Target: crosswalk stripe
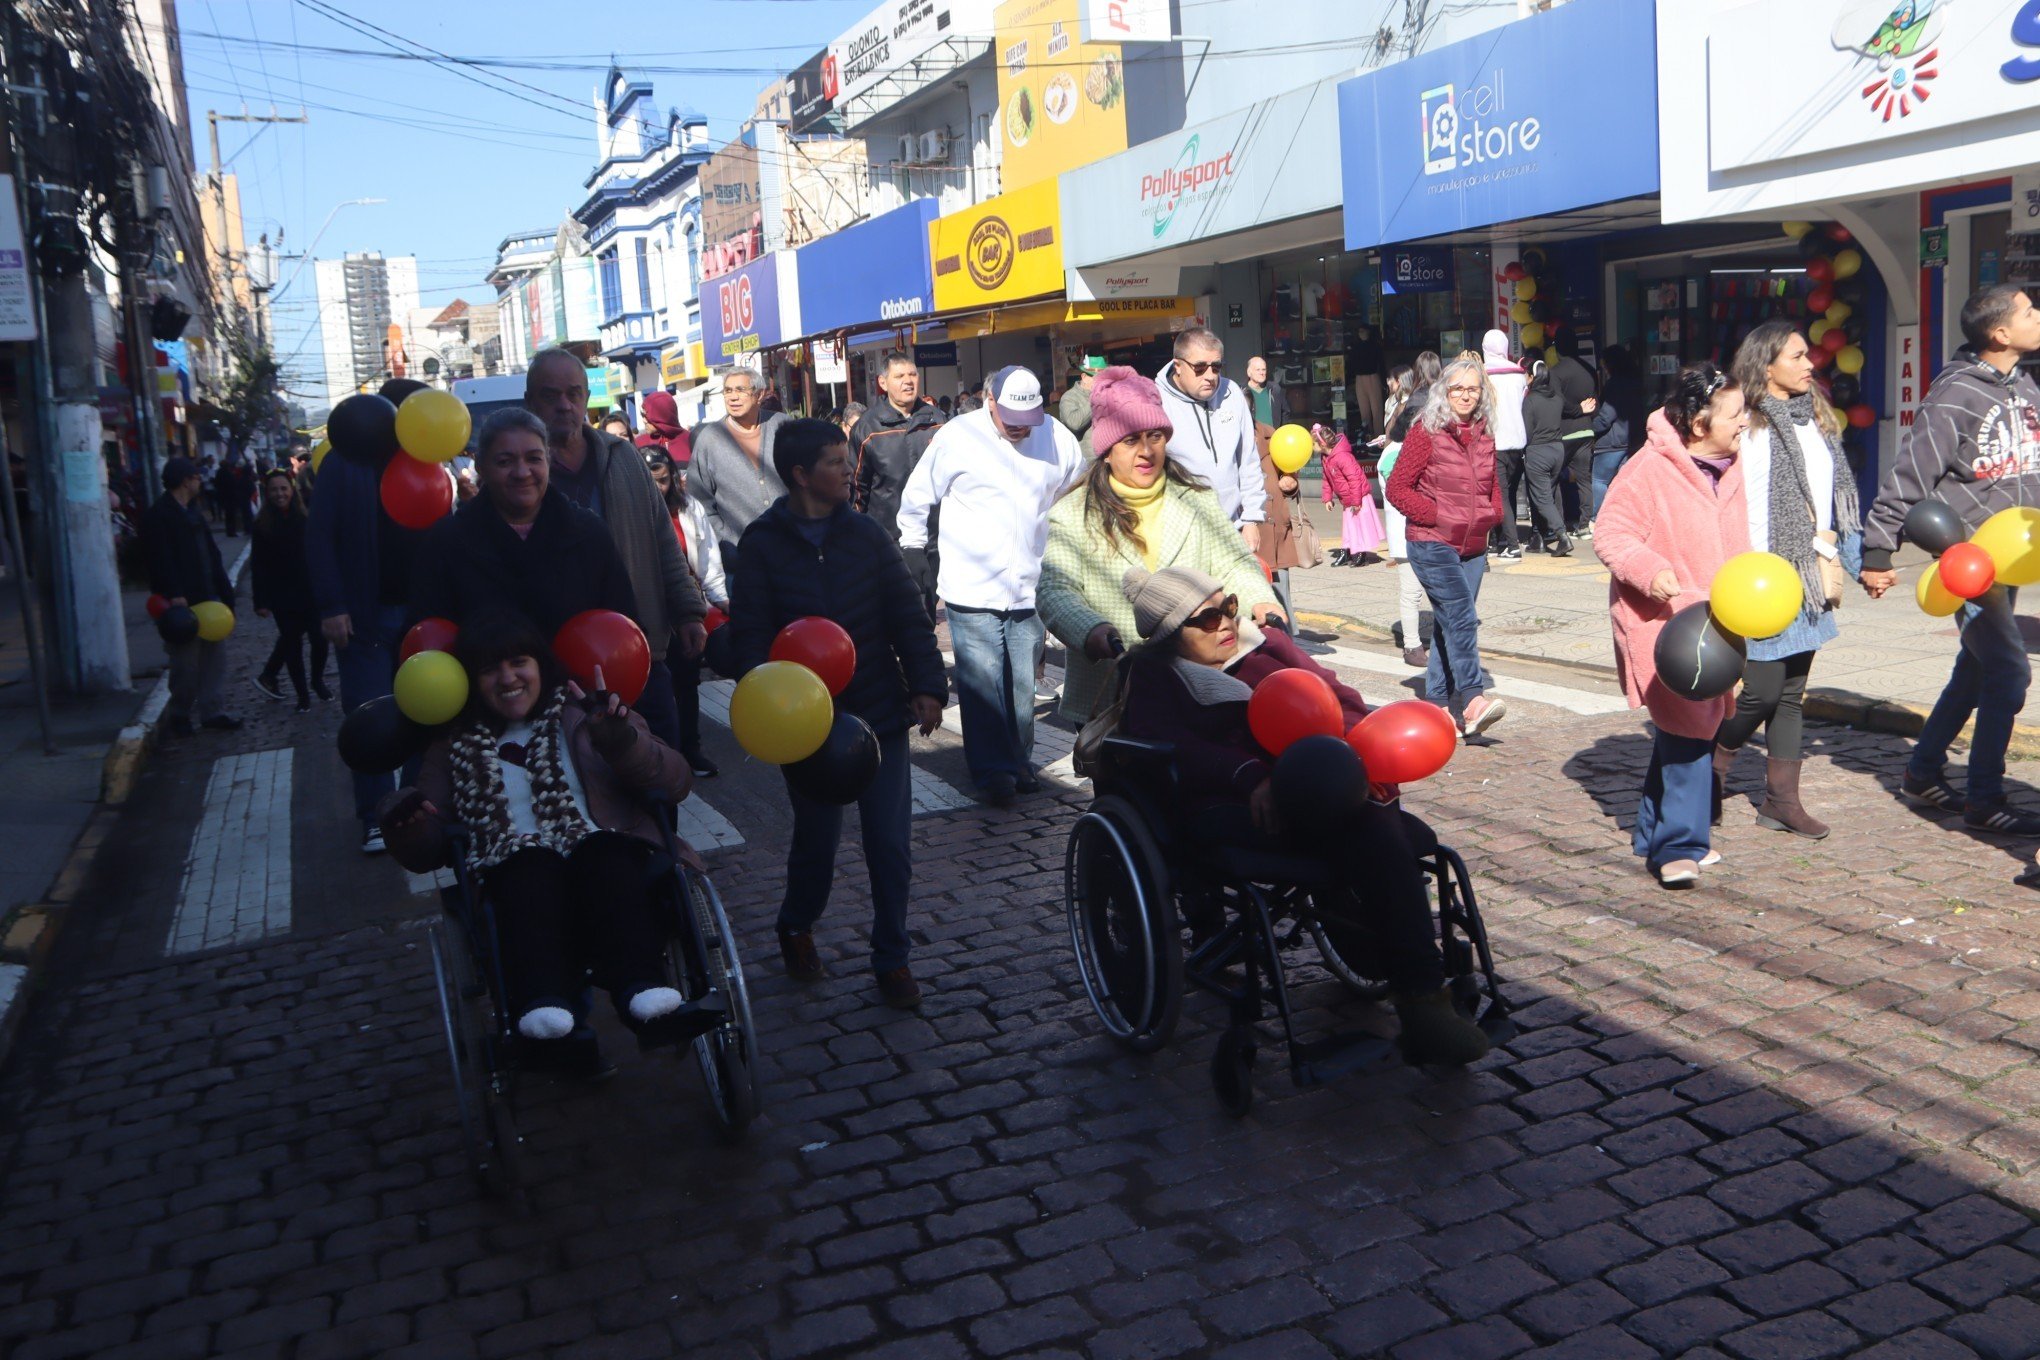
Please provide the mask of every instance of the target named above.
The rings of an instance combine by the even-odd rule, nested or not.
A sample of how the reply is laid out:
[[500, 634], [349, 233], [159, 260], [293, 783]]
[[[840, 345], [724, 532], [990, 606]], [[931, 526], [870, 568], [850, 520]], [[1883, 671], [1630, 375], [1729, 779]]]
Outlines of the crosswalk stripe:
[[173, 955], [252, 941], [289, 930], [291, 922], [291, 748], [223, 756], [213, 763], [201, 814], [187, 855], [177, 904], [164, 951]]
[[[975, 800], [933, 774], [915, 766], [911, 769], [912, 812], [916, 816], [967, 809], [975, 805]], [[736, 683], [728, 680], [703, 681], [700, 687], [700, 710], [703, 716], [726, 728], [730, 725], [729, 704]], [[944, 727], [960, 732], [960, 727], [952, 728], [954, 708], [945, 711]]]
[[[1627, 711], [1627, 702], [1623, 697], [1496, 675], [1490, 672], [1496, 692], [1504, 696], [1555, 707], [1579, 715], [1605, 715]], [[1400, 678], [1418, 673], [1395, 658], [1334, 646], [1325, 659], [1347, 668]]]

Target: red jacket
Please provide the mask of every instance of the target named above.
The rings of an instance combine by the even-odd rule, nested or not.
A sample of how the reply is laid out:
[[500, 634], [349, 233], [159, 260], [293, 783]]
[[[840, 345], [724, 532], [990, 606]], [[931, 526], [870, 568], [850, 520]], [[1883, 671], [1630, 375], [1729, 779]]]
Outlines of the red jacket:
[[1387, 500], [1408, 519], [1407, 539], [1446, 544], [1465, 559], [1485, 552], [1489, 532], [1503, 521], [1504, 507], [1495, 464], [1493, 439], [1482, 421], [1456, 423], [1443, 430], [1431, 431], [1420, 421], [1411, 424], [1387, 486]]

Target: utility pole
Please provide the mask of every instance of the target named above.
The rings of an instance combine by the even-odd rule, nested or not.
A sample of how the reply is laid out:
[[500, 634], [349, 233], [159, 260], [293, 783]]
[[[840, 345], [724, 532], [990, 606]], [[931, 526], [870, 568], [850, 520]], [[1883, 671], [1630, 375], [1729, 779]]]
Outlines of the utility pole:
[[[224, 300], [231, 330], [239, 331], [241, 322], [234, 284], [235, 261], [228, 222], [219, 137], [219, 123], [226, 122], [253, 124], [304, 124], [310, 121], [304, 109], [296, 116], [279, 115], [274, 106], [267, 115], [250, 114], [244, 104], [240, 114], [220, 114], [209, 109], [207, 113], [211, 159], [211, 177], [218, 225]], [[251, 296], [251, 306], [258, 308], [257, 326], [259, 331], [259, 305]]]

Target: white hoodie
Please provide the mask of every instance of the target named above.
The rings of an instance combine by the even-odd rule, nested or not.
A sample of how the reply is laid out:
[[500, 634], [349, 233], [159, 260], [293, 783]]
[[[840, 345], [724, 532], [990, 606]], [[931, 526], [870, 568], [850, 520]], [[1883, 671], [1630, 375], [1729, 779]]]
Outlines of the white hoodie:
[[1266, 520], [1267, 491], [1261, 467], [1253, 410], [1242, 388], [1222, 377], [1210, 400], [1198, 403], [1174, 386], [1172, 361], [1155, 378], [1164, 409], [1174, 427], [1168, 446], [1170, 459], [1211, 488], [1232, 524], [1259, 523]]
[[1484, 337], [1483, 348], [1489, 381], [1494, 389], [1495, 403], [1492, 432], [1497, 450], [1523, 450], [1527, 443], [1527, 432], [1522, 408], [1529, 377], [1509, 356], [1507, 335], [1497, 329], [1490, 329]]

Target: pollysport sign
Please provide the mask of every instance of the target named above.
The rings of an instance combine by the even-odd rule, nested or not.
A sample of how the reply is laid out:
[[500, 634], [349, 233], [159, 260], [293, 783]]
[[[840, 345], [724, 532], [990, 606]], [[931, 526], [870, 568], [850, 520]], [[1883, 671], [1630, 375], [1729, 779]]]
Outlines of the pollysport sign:
[[1192, 134], [1185, 142], [1175, 164], [1160, 173], [1142, 176], [1139, 200], [1140, 214], [1152, 222], [1152, 235], [1158, 240], [1166, 236], [1184, 206], [1201, 203], [1217, 193], [1233, 174], [1235, 153], [1229, 150], [1221, 154], [1204, 156], [1202, 135]]

